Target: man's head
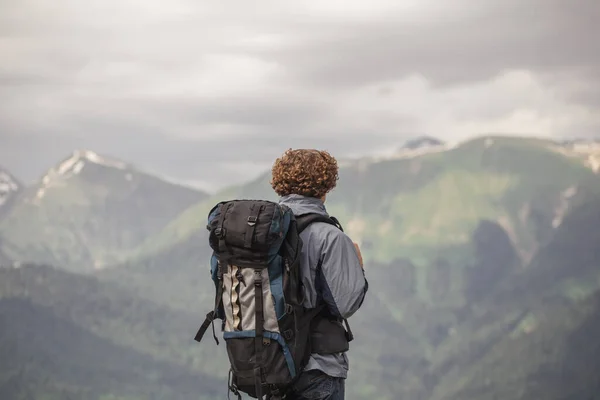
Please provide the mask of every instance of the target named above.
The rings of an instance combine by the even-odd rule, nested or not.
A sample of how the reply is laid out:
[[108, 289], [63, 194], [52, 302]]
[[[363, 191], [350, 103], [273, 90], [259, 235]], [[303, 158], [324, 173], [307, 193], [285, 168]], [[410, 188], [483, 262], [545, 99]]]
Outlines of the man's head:
[[327, 152], [310, 149], [299, 149], [295, 150], [289, 149], [279, 158], [275, 162], [272, 169], [272, 177], [271, 184], [276, 193], [280, 196], [295, 194], [318, 198], [324, 200], [326, 194], [336, 186], [338, 178], [338, 167], [336, 159]]

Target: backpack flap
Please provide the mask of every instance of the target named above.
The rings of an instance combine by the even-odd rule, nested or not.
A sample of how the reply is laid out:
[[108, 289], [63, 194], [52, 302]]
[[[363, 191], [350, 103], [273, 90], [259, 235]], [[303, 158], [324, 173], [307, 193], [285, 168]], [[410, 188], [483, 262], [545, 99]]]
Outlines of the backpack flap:
[[279, 205], [268, 201], [236, 200], [221, 203], [210, 213], [208, 226], [210, 233], [208, 242], [217, 255], [221, 263], [229, 262], [244, 267], [267, 266], [277, 254], [283, 240], [284, 232], [287, 228], [283, 223], [284, 216]]

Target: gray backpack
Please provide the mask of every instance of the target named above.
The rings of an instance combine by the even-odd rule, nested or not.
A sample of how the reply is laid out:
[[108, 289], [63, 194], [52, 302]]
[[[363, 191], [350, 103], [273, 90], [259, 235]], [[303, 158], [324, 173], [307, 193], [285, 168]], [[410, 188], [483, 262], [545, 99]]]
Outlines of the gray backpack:
[[214, 309], [210, 311], [195, 337], [199, 343], [208, 327], [212, 325], [214, 340], [219, 344], [214, 328], [214, 319], [221, 319], [223, 334], [231, 367], [228, 385], [230, 390], [241, 399], [240, 391], [258, 399], [281, 399], [303, 370], [312, 352], [324, 354], [347, 351], [353, 336], [346, 321], [346, 331], [340, 322], [325, 314], [323, 304], [314, 309], [303, 308], [303, 290], [298, 264], [302, 243], [299, 233], [314, 221], [327, 222], [342, 228], [335, 219], [313, 214], [296, 217], [288, 207], [274, 202], [259, 200], [234, 200], [218, 203], [208, 214], [209, 243], [213, 251], [211, 258], [211, 273], [216, 292]]

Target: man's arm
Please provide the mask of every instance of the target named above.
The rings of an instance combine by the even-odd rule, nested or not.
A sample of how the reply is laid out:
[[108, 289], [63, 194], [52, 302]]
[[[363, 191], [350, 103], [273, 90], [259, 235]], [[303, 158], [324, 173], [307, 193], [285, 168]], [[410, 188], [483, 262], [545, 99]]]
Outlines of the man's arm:
[[316, 282], [318, 291], [322, 294], [323, 298], [330, 312], [335, 316], [343, 318], [349, 318], [359, 309], [363, 302], [368, 286], [357, 250], [354, 244], [346, 234], [336, 229], [332, 229], [327, 234], [321, 255], [321, 268], [317, 272]]

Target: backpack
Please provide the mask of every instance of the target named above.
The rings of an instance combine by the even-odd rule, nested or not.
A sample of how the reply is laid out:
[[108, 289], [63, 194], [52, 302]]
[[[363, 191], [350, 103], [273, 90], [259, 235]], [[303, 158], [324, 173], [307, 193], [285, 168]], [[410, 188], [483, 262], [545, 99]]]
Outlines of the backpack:
[[215, 286], [215, 305], [196, 334], [195, 341], [200, 342], [208, 327], [212, 325], [213, 336], [218, 346], [219, 342], [215, 334], [214, 319], [221, 319], [223, 334], [231, 367], [229, 372], [228, 389], [241, 400], [241, 391], [256, 399], [281, 399], [299, 376], [306, 364], [313, 350], [317, 349], [321, 353], [334, 353], [348, 350], [348, 344], [353, 338], [347, 322], [345, 330], [339, 321], [323, 316], [324, 305], [309, 310], [303, 307], [304, 291], [299, 271], [299, 260], [302, 244], [299, 233], [313, 222], [326, 222], [343, 229], [335, 218], [314, 214], [309, 214], [296, 218], [288, 206], [265, 200], [232, 200], [218, 203], [210, 211], [208, 217], [209, 244], [213, 251], [210, 261], [211, 276]]

